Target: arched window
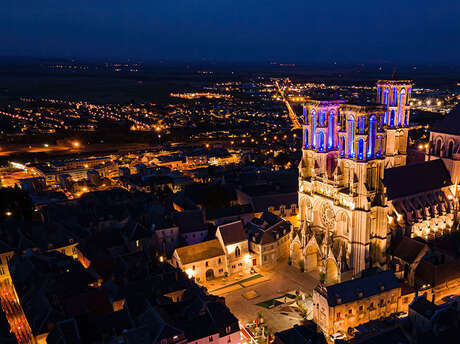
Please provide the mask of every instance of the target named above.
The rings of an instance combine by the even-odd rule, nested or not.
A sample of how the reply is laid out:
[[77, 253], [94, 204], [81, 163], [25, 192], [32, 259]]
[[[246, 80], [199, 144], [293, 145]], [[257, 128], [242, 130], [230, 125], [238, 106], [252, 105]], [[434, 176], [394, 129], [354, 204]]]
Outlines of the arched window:
[[345, 136], [342, 136], [341, 138], [340, 151], [340, 155], [341, 157], [345, 156], [345, 151], [346, 143]]
[[308, 108], [306, 107], [304, 107], [304, 112], [305, 124], [308, 124]]
[[453, 157], [453, 148], [454, 142], [452, 141], [450, 141], [448, 148], [448, 157], [451, 158]]
[[335, 112], [331, 111], [329, 112], [329, 116], [328, 135], [328, 149], [332, 149], [333, 148], [334, 134], [335, 129], [334, 122], [334, 113]]
[[364, 116], [360, 116], [362, 117], [359, 117], [358, 121], [359, 133], [362, 134], [364, 133], [364, 129], [366, 124], [366, 117]]
[[405, 110], [404, 125], [407, 126], [409, 125], [409, 110], [407, 109]]
[[385, 111], [383, 119], [383, 124], [386, 125], [387, 125], [388, 111]]
[[391, 102], [392, 106], [396, 106], [397, 102], [397, 89], [395, 86], [392, 91], [392, 97]]
[[439, 139], [436, 144], [436, 146], [435, 155], [440, 156], [441, 150], [441, 140]]
[[237, 246], [235, 249], [235, 257], [239, 257], [241, 254], [240, 248]]
[[308, 128], [305, 128], [304, 133], [304, 147], [307, 148], [308, 148], [309, 145], [308, 144], [309, 135], [308, 134]]
[[325, 111], [320, 111], [319, 114], [319, 118], [320, 126], [323, 127], [325, 123]]
[[388, 101], [389, 99], [388, 100], [389, 96], [389, 92], [388, 88], [385, 88], [383, 94], [383, 104], [387, 105], [388, 107], [389, 103]]
[[324, 151], [325, 150], [324, 147], [325, 149], [324, 140], [324, 135], [323, 131], [319, 131], [318, 134], [318, 148], [320, 151]]
[[367, 154], [367, 158], [372, 158], [374, 155], [375, 140], [376, 124], [376, 120], [377, 120], [375, 115], [373, 115], [370, 117], [369, 124], [369, 131], [368, 142], [369, 142]]
[[355, 121], [353, 116], [351, 114], [348, 118], [348, 129], [347, 127], [348, 133], [348, 142], [349, 146], [348, 150], [348, 154], [351, 158], [355, 157], [354, 141], [355, 131]]
[[383, 138], [380, 134], [379, 137], [379, 150], [377, 154], [376, 153], [377, 157], [381, 157], [383, 148]]
[[360, 138], [358, 142], [358, 160], [364, 160], [364, 139]]
[[403, 122], [403, 119], [404, 115], [403, 106], [405, 103], [405, 89], [403, 88], [400, 93], [399, 105], [398, 112], [398, 124], [400, 127]]
[[316, 130], [317, 126], [316, 113], [313, 109], [311, 112], [311, 117], [312, 123], [311, 121], [312, 131], [311, 135], [312, 139], [312, 143], [311, 144], [312, 148], [316, 148]]
[[390, 122], [389, 124], [391, 128], [393, 128], [395, 123], [395, 111], [393, 110], [391, 110], [390, 118]]

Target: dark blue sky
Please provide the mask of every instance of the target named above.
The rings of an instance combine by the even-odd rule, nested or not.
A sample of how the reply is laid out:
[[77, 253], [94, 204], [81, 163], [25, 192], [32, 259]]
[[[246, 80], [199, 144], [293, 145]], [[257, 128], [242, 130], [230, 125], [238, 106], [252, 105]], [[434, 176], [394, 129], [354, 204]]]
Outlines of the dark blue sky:
[[449, 63], [460, 64], [460, 0], [347, 0], [279, 0], [275, 1], [253, 0], [89, 0], [85, 1], [73, 0], [2, 0], [0, 6], [0, 55], [19, 56], [119, 58], [150, 60], [162, 59], [192, 61], [204, 58], [219, 61], [265, 61], [274, 60], [280, 62], [355, 62], [386, 61], [392, 63]]

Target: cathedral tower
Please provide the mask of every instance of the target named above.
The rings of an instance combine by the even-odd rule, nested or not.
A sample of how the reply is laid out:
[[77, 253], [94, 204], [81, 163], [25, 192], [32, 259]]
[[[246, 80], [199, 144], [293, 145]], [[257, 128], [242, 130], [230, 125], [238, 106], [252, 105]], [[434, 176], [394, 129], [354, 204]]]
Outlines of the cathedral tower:
[[386, 149], [387, 155], [386, 164], [386, 168], [402, 166], [406, 164], [407, 156], [407, 151], [408, 131], [410, 115], [410, 101], [412, 89], [412, 83], [409, 81], [381, 80], [377, 82], [377, 103], [382, 104], [386, 107], [384, 119], [384, 124], [387, 129], [387, 145]]
[[[299, 232], [293, 233], [291, 245], [291, 257], [292, 261], [303, 260], [307, 271], [318, 271], [324, 274], [326, 284], [330, 284], [359, 275], [362, 270], [371, 266], [384, 266], [386, 262], [384, 253], [387, 247], [388, 225], [385, 202], [386, 201], [382, 181], [385, 168], [403, 165], [406, 161], [407, 131], [409, 120], [409, 108], [407, 104], [411, 89], [410, 82], [378, 81], [378, 104], [357, 105], [340, 100], [306, 100], [303, 104], [304, 113], [302, 159], [299, 166], [299, 203], [301, 226]], [[388, 98], [382, 98], [383, 94], [392, 95]]]

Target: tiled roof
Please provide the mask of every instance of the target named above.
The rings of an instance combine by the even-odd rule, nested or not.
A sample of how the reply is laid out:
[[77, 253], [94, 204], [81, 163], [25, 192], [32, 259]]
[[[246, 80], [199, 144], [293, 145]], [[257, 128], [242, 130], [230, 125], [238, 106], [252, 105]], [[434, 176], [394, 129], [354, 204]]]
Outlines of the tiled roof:
[[431, 318], [438, 309], [438, 306], [437, 306], [433, 303], [427, 300], [425, 296], [422, 295], [415, 298], [414, 299], [409, 306], [409, 308], [415, 311], [419, 314], [429, 319]]
[[426, 244], [414, 239], [404, 236], [395, 246], [394, 250], [393, 255], [409, 263], [413, 263], [420, 253], [426, 246]]
[[388, 169], [385, 170], [385, 174], [383, 182], [387, 190], [388, 199], [390, 200], [439, 189], [448, 186], [452, 185], [450, 175], [443, 162], [441, 159], [438, 159], [418, 164], [409, 165]]
[[238, 221], [219, 226], [218, 229], [221, 234], [223, 241], [225, 245], [228, 245], [240, 242], [247, 240], [243, 224], [241, 220]]
[[368, 276], [352, 280], [326, 287], [327, 297], [329, 306], [334, 306], [351, 302], [378, 294], [382, 292], [391, 290], [400, 287], [400, 283], [391, 270], [381, 272], [372, 274]]
[[181, 260], [182, 264], [187, 264], [208, 259], [224, 255], [224, 252], [221, 245], [217, 239], [211, 240], [196, 244], [178, 248], [176, 250], [177, 254]]

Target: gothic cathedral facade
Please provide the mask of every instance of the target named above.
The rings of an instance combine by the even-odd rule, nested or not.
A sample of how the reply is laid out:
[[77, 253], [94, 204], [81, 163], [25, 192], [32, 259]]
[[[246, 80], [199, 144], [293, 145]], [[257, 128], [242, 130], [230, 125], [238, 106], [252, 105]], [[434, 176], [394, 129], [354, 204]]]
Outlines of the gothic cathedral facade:
[[364, 269], [375, 266], [384, 267], [386, 263], [385, 252], [389, 244], [388, 215], [388, 206], [382, 181], [385, 169], [405, 165], [408, 136], [412, 85], [410, 81], [387, 80], [377, 82], [377, 100], [375, 104], [357, 105], [341, 100], [314, 100], [308, 99], [303, 102], [303, 138], [302, 157], [299, 167], [299, 206], [300, 228], [292, 234], [290, 251], [292, 262], [303, 264], [306, 271], [320, 273], [326, 284], [332, 284], [358, 276]]

